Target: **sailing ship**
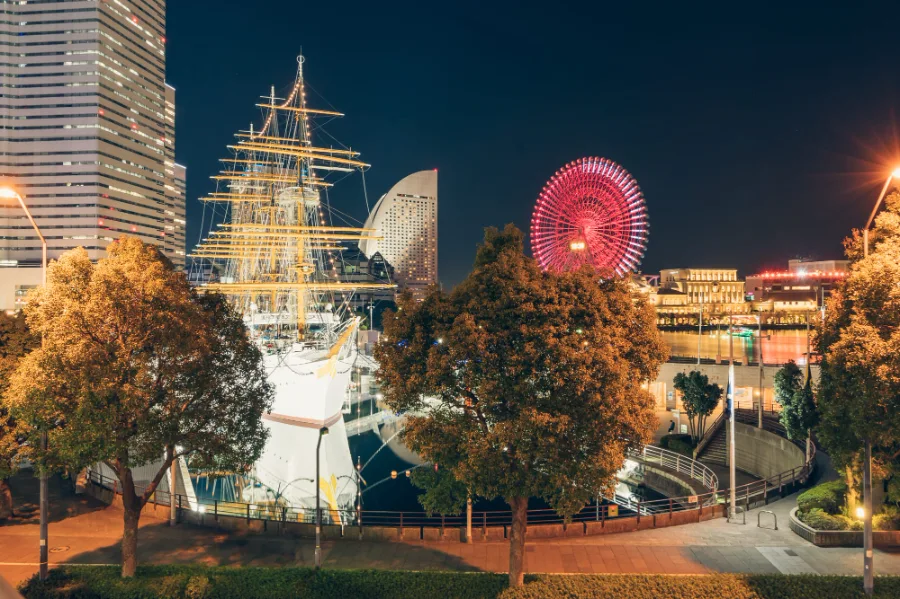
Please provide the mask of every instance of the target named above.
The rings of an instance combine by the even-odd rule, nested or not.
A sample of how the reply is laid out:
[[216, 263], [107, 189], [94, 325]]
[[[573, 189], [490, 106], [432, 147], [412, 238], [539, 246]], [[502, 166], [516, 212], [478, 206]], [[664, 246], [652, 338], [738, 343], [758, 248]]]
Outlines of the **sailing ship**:
[[375, 238], [375, 230], [334, 224], [343, 213], [330, 205], [328, 190], [336, 181], [370, 167], [359, 159], [360, 153], [341, 144], [313, 144], [326, 122], [344, 115], [334, 110], [309, 107], [304, 76], [304, 58], [299, 56], [294, 84], [284, 98], [277, 98], [274, 90], [258, 105], [264, 117], [260, 127], [238, 132], [220, 173], [212, 177], [217, 182], [216, 191], [201, 199], [213, 207], [213, 220], [219, 222], [191, 255], [217, 264], [218, 280], [201, 285], [200, 290], [225, 294], [243, 316], [251, 336], [263, 351], [268, 377], [276, 392], [272, 412], [263, 416], [271, 437], [242, 490], [240, 500], [259, 505], [315, 508], [316, 486], [331, 516], [352, 506], [357, 497], [357, 474], [349, 451], [342, 413], [357, 352], [356, 335], [360, 322], [349, 306], [354, 291], [394, 287], [388, 282], [343, 282], [339, 276], [340, 252], [349, 244]]

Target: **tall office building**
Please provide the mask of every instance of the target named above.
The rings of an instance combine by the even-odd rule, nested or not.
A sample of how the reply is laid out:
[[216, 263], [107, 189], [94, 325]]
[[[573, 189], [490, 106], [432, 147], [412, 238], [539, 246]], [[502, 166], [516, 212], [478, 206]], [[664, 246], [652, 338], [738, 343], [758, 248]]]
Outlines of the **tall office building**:
[[438, 211], [437, 170], [429, 170], [413, 173], [396, 184], [377, 201], [364, 226], [376, 230], [381, 239], [360, 241], [360, 250], [370, 258], [378, 253], [394, 267], [394, 279], [400, 288], [409, 289], [417, 299], [423, 297], [428, 286], [437, 283], [438, 238], [437, 215]]
[[[0, 82], [4, 90], [0, 97], [0, 164], [0, 180], [13, 186], [24, 196], [47, 242], [51, 260], [72, 247], [83, 246], [93, 260], [104, 256], [107, 244], [125, 233], [162, 247], [175, 261], [183, 264], [184, 195], [174, 160], [174, 90], [165, 86], [165, 0], [65, 1], [23, 0], [3, 3], [4, 17], [0, 24]], [[1, 206], [0, 215], [0, 309], [17, 308], [26, 289], [39, 283], [40, 242], [18, 207]]]
[[175, 162], [175, 89], [166, 83], [165, 142], [165, 192], [166, 198], [164, 232], [164, 251], [178, 268], [185, 269], [185, 230], [186, 218], [185, 187], [186, 171], [185, 167]]

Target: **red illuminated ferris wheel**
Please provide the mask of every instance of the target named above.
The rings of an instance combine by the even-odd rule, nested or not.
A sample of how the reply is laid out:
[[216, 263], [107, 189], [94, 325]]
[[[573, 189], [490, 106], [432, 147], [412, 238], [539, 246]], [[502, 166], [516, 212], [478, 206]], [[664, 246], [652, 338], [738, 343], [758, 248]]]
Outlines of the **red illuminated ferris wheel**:
[[577, 269], [583, 264], [590, 264], [599, 270], [611, 270], [620, 276], [638, 267], [645, 251], [649, 226], [645, 200], [635, 179], [620, 165], [606, 158], [588, 157], [570, 163], [558, 171], [546, 184], [537, 201], [531, 223], [531, 245], [534, 256], [543, 269], [560, 272]]

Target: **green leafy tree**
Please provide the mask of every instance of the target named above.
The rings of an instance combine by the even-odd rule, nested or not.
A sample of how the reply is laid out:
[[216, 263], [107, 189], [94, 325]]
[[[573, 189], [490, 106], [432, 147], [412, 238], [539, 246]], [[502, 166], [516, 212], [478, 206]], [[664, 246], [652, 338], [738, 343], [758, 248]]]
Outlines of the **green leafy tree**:
[[[16, 422], [5, 405], [0, 400], [0, 520], [13, 514], [13, 499], [7, 480], [15, 471], [22, 459], [27, 457], [28, 445], [23, 444], [25, 434], [21, 424]], [[0, 399], [5, 392], [10, 377], [15, 370], [19, 360], [38, 345], [39, 339], [28, 330], [24, 315], [21, 312], [11, 316], [5, 312], [0, 312]]]
[[465, 511], [468, 494], [465, 485], [455, 478], [451, 471], [441, 468], [432, 468], [428, 466], [412, 470], [411, 477], [412, 484], [423, 491], [418, 497], [419, 502], [427, 512], [445, 515], [457, 515]]
[[819, 421], [819, 416], [812, 387], [811, 374], [807, 365], [806, 383], [800, 385], [804, 377], [795, 362], [791, 360], [782, 367], [775, 375], [775, 399], [783, 407], [779, 417], [780, 422], [785, 428], [788, 438], [794, 440], [806, 439], [809, 445], [812, 430]]
[[[43, 337], [43, 344], [19, 361], [5, 397], [13, 415], [36, 431], [48, 430], [50, 451], [34, 457], [38, 464], [49, 469], [65, 466], [73, 470], [101, 461], [117, 475], [124, 507], [123, 576], [134, 576], [140, 513], [174, 460], [185, 456], [197, 467], [238, 470], [258, 459], [268, 435], [260, 419], [272, 402], [272, 391], [266, 380], [261, 353], [249, 340], [240, 316], [219, 296], [197, 296], [185, 279], [157, 249], [127, 236], [109, 245], [107, 257], [93, 265], [83, 248], [67, 252], [49, 267], [47, 284], [31, 293], [26, 310], [29, 327]], [[146, 485], [138, 486], [133, 469], [150, 465], [155, 469]]]
[[723, 393], [723, 389], [715, 383], [709, 383], [708, 377], [697, 371], [692, 371], [688, 374], [677, 373], [674, 379], [674, 387], [682, 393], [682, 400], [684, 411], [688, 418], [691, 437], [695, 446], [704, 435], [708, 418], [718, 405]]
[[385, 337], [376, 350], [378, 377], [387, 405], [409, 416], [405, 436], [408, 445], [430, 462], [439, 464], [475, 495], [488, 498], [503, 497], [513, 511], [510, 539], [510, 585], [522, 585], [528, 498], [541, 497], [563, 516], [574, 514], [599, 493], [611, 493], [627, 450], [638, 449], [650, 441], [657, 424], [651, 396], [640, 384], [655, 378], [668, 350], [657, 329], [652, 307], [632, 294], [627, 280], [598, 274], [587, 268], [565, 274], [543, 272], [534, 260], [523, 254], [523, 234], [510, 224], [502, 232], [490, 227], [478, 251], [473, 272], [449, 294], [435, 288], [421, 303], [401, 296], [397, 311], [384, 313]]
[[793, 360], [789, 360], [776, 373], [774, 379], [774, 385], [775, 399], [783, 408], [791, 403], [794, 396], [801, 388], [803, 377], [801, 370]]
[[886, 209], [877, 216], [870, 238], [870, 254], [863, 258], [861, 233], [857, 231], [845, 241], [846, 254], [852, 261], [849, 274], [827, 300], [824, 321], [817, 326], [816, 343], [822, 357], [818, 396], [820, 422], [815, 432], [837, 465], [851, 467], [856, 461], [865, 441], [871, 442], [876, 474], [886, 475], [897, 474], [900, 451], [900, 194], [895, 192], [886, 197]]

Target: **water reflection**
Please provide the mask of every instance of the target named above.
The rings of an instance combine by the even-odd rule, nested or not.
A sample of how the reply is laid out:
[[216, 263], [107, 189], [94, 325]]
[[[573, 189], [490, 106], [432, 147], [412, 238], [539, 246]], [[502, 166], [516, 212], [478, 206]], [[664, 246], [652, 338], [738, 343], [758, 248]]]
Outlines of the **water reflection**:
[[[807, 348], [807, 330], [781, 330], [769, 331], [763, 330], [762, 345], [762, 353], [764, 364], [782, 364], [791, 359], [803, 364]], [[725, 327], [720, 331], [704, 329], [699, 349], [701, 358], [708, 359], [728, 359], [730, 338]], [[696, 358], [698, 354], [698, 332], [663, 331], [662, 335], [669, 345], [672, 357]], [[733, 338], [735, 360], [744, 363], [759, 360], [759, 344], [755, 328], [737, 333]]]

